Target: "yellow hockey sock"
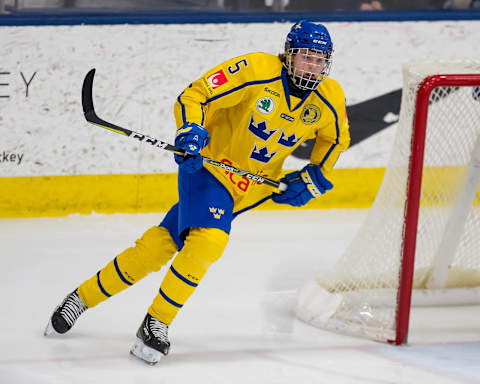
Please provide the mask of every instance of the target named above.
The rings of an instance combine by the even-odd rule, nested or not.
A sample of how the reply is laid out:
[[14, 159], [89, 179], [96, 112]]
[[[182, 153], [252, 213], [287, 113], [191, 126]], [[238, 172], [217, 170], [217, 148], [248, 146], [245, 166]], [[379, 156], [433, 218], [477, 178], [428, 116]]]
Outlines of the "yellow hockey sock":
[[220, 258], [228, 241], [228, 234], [220, 229], [212, 228], [192, 228], [185, 241], [185, 245], [175, 258], [162, 283], [159, 291], [148, 311], [149, 314], [166, 324], [170, 325], [180, 309], [191, 295], [206, 272], [211, 264]]
[[87, 280], [79, 286], [78, 291], [80, 297], [89, 309], [92, 307], [132, 285], [146, 276], [150, 272], [157, 271], [170, 260], [178, 249], [166, 228], [155, 226], [146, 231], [141, 238], [137, 240], [135, 246], [127, 249], [118, 255], [94, 276]]

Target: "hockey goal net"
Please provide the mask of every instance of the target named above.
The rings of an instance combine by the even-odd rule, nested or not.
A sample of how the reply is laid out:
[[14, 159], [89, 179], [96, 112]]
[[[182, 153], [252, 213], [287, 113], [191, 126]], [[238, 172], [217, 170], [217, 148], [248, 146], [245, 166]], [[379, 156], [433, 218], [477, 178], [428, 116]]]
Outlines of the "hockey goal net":
[[400, 117], [391, 155], [381, 187], [362, 227], [332, 271], [306, 284], [298, 293], [296, 313], [299, 318], [318, 327], [397, 344], [405, 343], [407, 339], [410, 305], [455, 305], [480, 303], [480, 195], [478, 191], [480, 176], [480, 62], [427, 62], [406, 64], [403, 68], [404, 81]]

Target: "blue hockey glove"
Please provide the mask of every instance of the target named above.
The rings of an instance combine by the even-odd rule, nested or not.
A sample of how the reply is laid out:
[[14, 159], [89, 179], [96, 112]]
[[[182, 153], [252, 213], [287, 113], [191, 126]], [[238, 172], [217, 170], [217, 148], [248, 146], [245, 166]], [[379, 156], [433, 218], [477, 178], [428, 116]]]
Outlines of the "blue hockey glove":
[[175, 162], [179, 165], [179, 169], [187, 173], [192, 173], [196, 172], [202, 168], [203, 166], [203, 160], [202, 156], [198, 155], [187, 155], [185, 156], [174, 154]]
[[198, 124], [192, 123], [187, 123], [178, 129], [175, 140], [175, 145], [184, 148], [188, 152], [186, 156], [174, 154], [175, 161], [179, 166], [180, 170], [189, 173], [194, 173], [203, 167], [203, 162], [202, 157], [198, 154], [208, 143], [210, 139], [208, 135], [208, 131]]
[[288, 204], [297, 207], [305, 205], [308, 201], [321, 195], [333, 188], [333, 184], [323, 176], [320, 165], [309, 164], [300, 170], [288, 174], [283, 178], [280, 181], [287, 184], [287, 189], [282, 193], [273, 195], [272, 200], [281, 204]]
[[210, 139], [208, 135], [208, 131], [201, 126], [195, 123], [187, 123], [180, 127], [177, 131], [175, 139], [175, 145], [181, 147], [185, 149], [187, 153], [194, 155], [198, 154], [208, 143]]

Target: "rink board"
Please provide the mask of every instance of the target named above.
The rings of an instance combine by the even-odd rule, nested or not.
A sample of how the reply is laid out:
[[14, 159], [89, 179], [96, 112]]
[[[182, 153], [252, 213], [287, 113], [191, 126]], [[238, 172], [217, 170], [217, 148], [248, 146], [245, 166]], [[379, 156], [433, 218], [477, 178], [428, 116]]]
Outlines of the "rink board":
[[[82, 214], [99, 213], [125, 213], [166, 212], [177, 200], [177, 173], [172, 173], [158, 174], [93, 175], [25, 177], [12, 177], [0, 178], [0, 217], [30, 217], [63, 216], [76, 213]], [[365, 208], [371, 205], [381, 183], [385, 168], [360, 168], [358, 169], [337, 169], [330, 175], [335, 188], [319, 199], [313, 200], [303, 208], [307, 209], [348, 208]], [[291, 207], [267, 201], [257, 209], [290, 209]]]

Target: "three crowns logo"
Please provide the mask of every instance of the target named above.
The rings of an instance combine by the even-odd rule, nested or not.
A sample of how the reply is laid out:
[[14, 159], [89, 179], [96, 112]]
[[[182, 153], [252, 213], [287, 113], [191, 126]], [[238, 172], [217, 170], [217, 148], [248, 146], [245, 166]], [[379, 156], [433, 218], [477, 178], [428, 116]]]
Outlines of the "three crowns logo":
[[211, 213], [212, 213], [214, 218], [216, 219], [220, 219], [223, 214], [224, 214], [224, 210], [219, 208], [211, 207], [209, 207], [210, 214]]

